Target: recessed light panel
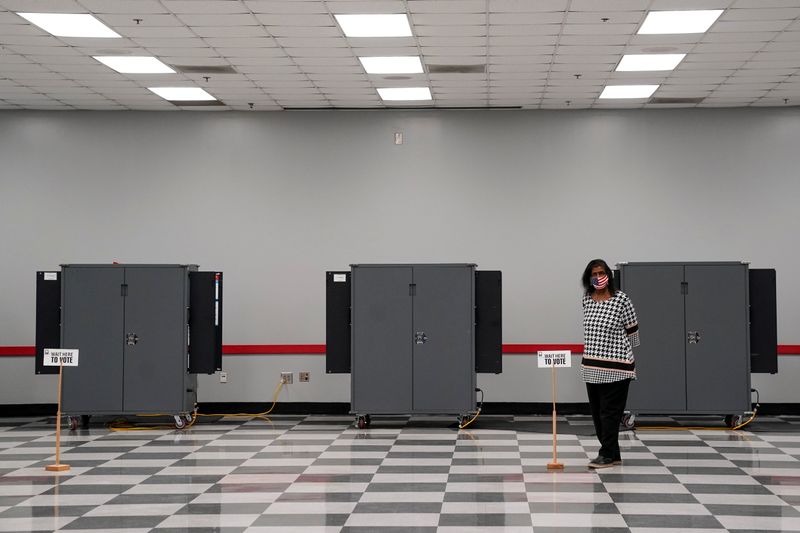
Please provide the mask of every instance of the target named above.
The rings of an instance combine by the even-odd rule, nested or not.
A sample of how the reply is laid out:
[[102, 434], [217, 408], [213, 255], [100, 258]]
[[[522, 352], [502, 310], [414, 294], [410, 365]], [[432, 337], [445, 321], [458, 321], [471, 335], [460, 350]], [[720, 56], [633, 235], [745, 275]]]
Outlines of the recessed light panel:
[[418, 56], [396, 56], [392, 57], [358, 57], [368, 74], [414, 74], [423, 72], [422, 64]]
[[599, 98], [604, 99], [641, 99], [648, 98], [658, 89], [659, 85], [615, 85], [611, 86], [606, 86]]
[[378, 88], [377, 90], [382, 100], [387, 101], [413, 101], [432, 100], [430, 89], [427, 87], [404, 87], [402, 88]]
[[148, 89], [166, 100], [173, 101], [199, 101], [216, 100], [216, 98], [200, 88], [192, 87], [149, 87]]
[[672, 70], [682, 61], [686, 54], [625, 54], [618, 65], [615, 71], [667, 71]]
[[413, 35], [406, 14], [347, 14], [345, 15], [334, 15], [342, 30], [347, 37], [409, 37]]
[[127, 74], [145, 74], [174, 73], [174, 70], [156, 58], [147, 56], [93, 56], [93, 58], [120, 73]]
[[640, 34], [673, 34], [702, 33], [706, 32], [709, 28], [717, 19], [722, 14], [723, 10], [690, 10], [688, 11], [655, 11], [649, 12], [645, 20], [637, 33]]
[[22, 17], [51, 34], [60, 37], [116, 38], [121, 38], [121, 36], [106, 26], [92, 15], [88, 14], [35, 13], [17, 13]]

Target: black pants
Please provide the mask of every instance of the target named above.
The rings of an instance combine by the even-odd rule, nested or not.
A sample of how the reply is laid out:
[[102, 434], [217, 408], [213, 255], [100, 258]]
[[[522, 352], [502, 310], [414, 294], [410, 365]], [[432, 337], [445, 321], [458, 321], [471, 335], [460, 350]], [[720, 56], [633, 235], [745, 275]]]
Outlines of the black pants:
[[608, 383], [598, 384], [586, 383], [587, 391], [594, 424], [597, 436], [601, 445], [599, 456], [616, 460], [621, 458], [618, 439], [620, 424], [623, 416], [629, 388], [630, 378], [625, 380]]

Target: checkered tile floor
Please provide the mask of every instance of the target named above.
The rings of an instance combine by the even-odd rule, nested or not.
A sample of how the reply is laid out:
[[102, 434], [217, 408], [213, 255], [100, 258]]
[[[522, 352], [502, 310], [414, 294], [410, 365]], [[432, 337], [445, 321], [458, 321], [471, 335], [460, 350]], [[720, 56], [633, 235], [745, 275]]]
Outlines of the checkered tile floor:
[[187, 430], [111, 432], [101, 426], [69, 433], [62, 438], [62, 462], [72, 465], [69, 472], [54, 475], [43, 468], [54, 461], [54, 429], [51, 419], [0, 419], [0, 531], [252, 532], [429, 531], [455, 532], [532, 531], [726, 531], [800, 531], [800, 417], [763, 418], [748, 431], [681, 430], [624, 432], [621, 437], [624, 465], [595, 472], [585, 468], [598, 449], [588, 417], [562, 417], [559, 458], [566, 466], [564, 472], [547, 472], [546, 465], [552, 454], [548, 419], [540, 417], [482, 417], [474, 429], [458, 431], [452, 417], [374, 419], [370, 430], [354, 429], [351, 417], [317, 416], [277, 416], [269, 420], [228, 418], [196, 425]]

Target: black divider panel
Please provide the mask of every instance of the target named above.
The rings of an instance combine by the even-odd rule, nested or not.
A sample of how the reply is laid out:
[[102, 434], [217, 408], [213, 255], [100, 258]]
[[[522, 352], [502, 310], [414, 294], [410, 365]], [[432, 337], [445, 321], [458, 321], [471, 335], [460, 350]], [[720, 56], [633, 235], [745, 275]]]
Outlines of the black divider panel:
[[189, 342], [189, 372], [196, 374], [211, 374], [222, 369], [222, 340], [223, 272], [189, 272], [190, 285]]
[[326, 373], [351, 373], [351, 272], [326, 272]]
[[777, 322], [776, 299], [776, 271], [772, 269], [749, 269], [750, 316], [750, 331], [751, 373], [777, 373]]
[[497, 374], [502, 372], [502, 275], [500, 271], [475, 271], [475, 280], [476, 323], [475, 338], [475, 355], [476, 373], [493, 373]]
[[36, 273], [36, 313], [35, 336], [36, 353], [35, 358], [35, 374], [58, 374], [59, 366], [43, 366], [43, 353], [44, 349], [60, 348], [61, 272], [43, 272]]

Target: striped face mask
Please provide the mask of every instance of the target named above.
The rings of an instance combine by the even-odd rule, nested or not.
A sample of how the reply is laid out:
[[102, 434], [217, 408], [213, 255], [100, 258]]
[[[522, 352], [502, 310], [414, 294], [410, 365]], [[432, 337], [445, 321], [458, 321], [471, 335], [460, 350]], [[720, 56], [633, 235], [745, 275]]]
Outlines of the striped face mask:
[[605, 275], [599, 275], [601, 276], [591, 278], [591, 283], [595, 290], [601, 290], [605, 288], [608, 284], [608, 277]]

